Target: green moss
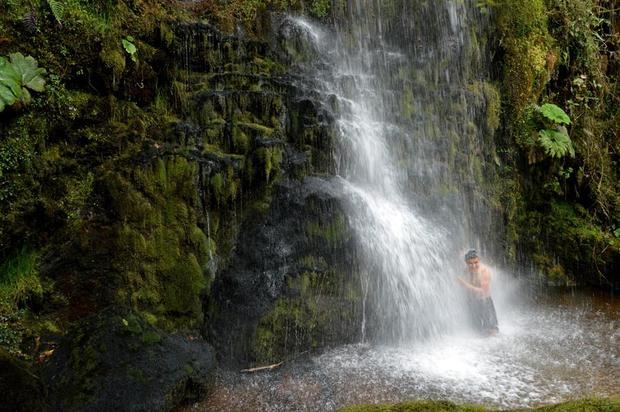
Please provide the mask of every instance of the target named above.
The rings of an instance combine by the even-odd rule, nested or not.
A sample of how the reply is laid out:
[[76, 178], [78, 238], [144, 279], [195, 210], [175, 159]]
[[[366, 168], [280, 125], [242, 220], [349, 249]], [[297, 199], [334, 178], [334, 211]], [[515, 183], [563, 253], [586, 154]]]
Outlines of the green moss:
[[262, 163], [264, 167], [264, 176], [266, 181], [269, 182], [271, 177], [279, 172], [280, 166], [282, 159], [283, 152], [281, 148], [277, 147], [269, 147], [267, 148], [263, 147], [256, 150], [256, 155]]
[[404, 92], [401, 97], [401, 105], [400, 103], [401, 110], [401, 114], [404, 119], [410, 120], [414, 112], [413, 101], [413, 93], [411, 88], [406, 88]]
[[[479, 406], [469, 405], [459, 405], [446, 401], [433, 401], [424, 400], [420, 401], [413, 401], [394, 404], [372, 405], [347, 407], [339, 410], [341, 412], [425, 412], [442, 411], [465, 412], [472, 412], [497, 411], [496, 409]], [[584, 412], [611, 412], [620, 408], [620, 402], [608, 399], [585, 399], [583, 400], [571, 401], [560, 404], [529, 409], [526, 411], [539, 412], [575, 412], [579, 411]], [[525, 409], [515, 409], [514, 412], [525, 412]]]
[[142, 342], [146, 344], [147, 345], [152, 345], [161, 342], [161, 338], [162, 339], [160, 334], [153, 330], [148, 330], [143, 333], [142, 338]]
[[496, 2], [497, 24], [502, 39], [502, 46], [505, 52], [502, 90], [509, 106], [517, 118], [526, 106], [533, 102], [537, 101], [544, 87], [549, 79], [549, 72], [554, 68], [548, 66], [548, 57], [552, 49], [553, 40], [547, 31], [547, 9], [543, 0], [517, 0]]
[[349, 407], [338, 410], [344, 412], [436, 412], [449, 412], [482, 412], [490, 410], [480, 406], [462, 405], [458, 405], [454, 403], [446, 401], [414, 401], [410, 402], [405, 402], [397, 404], [392, 404], [360, 406]]
[[483, 81], [476, 81], [468, 86], [469, 91], [475, 95], [477, 99], [483, 100], [486, 114], [485, 124], [487, 129], [493, 133], [500, 126], [501, 104], [501, 95], [497, 86], [489, 82]]
[[336, 247], [342, 244], [348, 237], [348, 227], [344, 215], [338, 213], [333, 220], [329, 222], [316, 221], [307, 223], [305, 227], [305, 234], [311, 242], [326, 242], [331, 247]]
[[21, 349], [22, 339], [29, 335], [31, 329], [38, 328], [34, 325], [28, 324], [27, 319], [30, 315], [29, 306], [32, 301], [42, 301], [44, 290], [39, 274], [39, 253], [27, 248], [23, 248], [0, 264], [0, 348], [14, 355], [24, 356]]
[[314, 305], [309, 305], [301, 299], [287, 299], [281, 298], [276, 303], [272, 311], [259, 322], [256, 333], [254, 350], [257, 361], [273, 361], [284, 358], [289, 353], [294, 353], [314, 347], [312, 339], [316, 333], [318, 314]]
[[238, 127], [234, 127], [232, 136], [233, 140], [233, 145], [237, 153], [247, 153], [250, 147], [250, 141], [247, 135]]
[[262, 124], [257, 123], [245, 122], [237, 122], [237, 125], [240, 126], [262, 133], [265, 136], [271, 136], [274, 132], [274, 128], [268, 127]]
[[113, 83], [116, 84], [120, 79], [126, 67], [126, 61], [125, 56], [118, 47], [111, 49], [104, 49], [100, 52], [99, 56], [104, 66], [112, 71], [114, 78]]
[[218, 202], [218, 203], [223, 202], [225, 198], [224, 193], [224, 176], [220, 173], [216, 173], [211, 177], [210, 182], [212, 188]]
[[208, 285], [203, 269], [207, 262], [210, 250], [214, 250], [214, 245], [196, 225], [197, 217], [195, 206], [197, 202], [197, 192], [193, 185], [196, 180], [197, 167], [180, 156], [155, 160], [154, 165], [134, 171], [134, 184], [116, 174], [110, 175], [107, 180], [109, 189], [115, 201], [115, 207], [123, 223], [117, 226], [115, 247], [120, 253], [115, 265], [124, 275], [124, 286], [117, 291], [118, 299], [127, 303], [137, 311], [148, 316], [149, 323], [172, 329], [182, 325], [196, 325], [202, 317], [199, 295]]
[[258, 362], [265, 362], [283, 360], [292, 354], [315, 349], [330, 344], [340, 343], [352, 338], [358, 329], [359, 321], [356, 317], [355, 310], [356, 304], [361, 298], [358, 280], [353, 280], [353, 284], [349, 284], [344, 273], [329, 267], [322, 257], [306, 256], [299, 261], [309, 268], [297, 275], [292, 275], [287, 278], [287, 289], [293, 297], [284, 297], [277, 300], [272, 308], [258, 323], [253, 348], [253, 352]]
[[310, 11], [313, 16], [320, 18], [324, 18], [329, 14], [331, 7], [331, 0], [312, 0]]

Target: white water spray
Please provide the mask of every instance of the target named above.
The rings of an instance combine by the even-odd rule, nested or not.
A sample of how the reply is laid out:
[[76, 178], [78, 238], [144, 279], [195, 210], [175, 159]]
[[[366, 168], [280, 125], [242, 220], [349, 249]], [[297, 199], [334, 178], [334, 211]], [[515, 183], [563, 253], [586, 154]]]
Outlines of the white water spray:
[[[349, 218], [359, 244], [362, 257], [362, 284], [364, 296], [368, 296], [370, 320], [364, 315], [362, 337], [366, 335], [366, 324], [370, 323], [375, 336], [385, 341], [408, 341], [426, 337], [434, 337], [466, 324], [466, 310], [462, 294], [455, 282], [455, 276], [463, 269], [458, 265], [465, 239], [477, 239], [475, 235], [463, 235], [464, 215], [446, 211], [444, 205], [439, 205], [440, 210], [425, 212], [417, 193], [408, 190], [427, 181], [433, 192], [450, 180], [440, 162], [434, 160], [429, 152], [438, 148], [424, 129], [432, 129], [432, 122], [442, 122], [434, 116], [427, 116], [422, 127], [396, 114], [404, 104], [409, 112], [427, 105], [444, 105], [450, 100], [407, 97], [406, 102], [393, 80], [394, 72], [411, 69], [410, 61], [420, 57], [412, 54], [412, 49], [400, 50], [385, 40], [390, 35], [380, 16], [381, 6], [373, 0], [359, 1], [352, 9], [355, 23], [334, 32], [328, 32], [303, 19], [293, 19], [294, 23], [302, 32], [319, 64], [306, 64], [306, 76], [315, 79], [313, 86], [327, 101], [336, 101], [336, 124], [338, 140], [335, 156], [337, 172], [343, 179], [348, 200]], [[446, 59], [458, 59], [463, 45], [462, 25], [455, 2], [446, 1], [436, 5], [444, 8], [445, 27], [440, 29], [446, 39]], [[447, 69], [436, 67], [437, 59], [430, 57], [419, 68], [431, 77], [444, 73], [446, 85], [452, 77]]]

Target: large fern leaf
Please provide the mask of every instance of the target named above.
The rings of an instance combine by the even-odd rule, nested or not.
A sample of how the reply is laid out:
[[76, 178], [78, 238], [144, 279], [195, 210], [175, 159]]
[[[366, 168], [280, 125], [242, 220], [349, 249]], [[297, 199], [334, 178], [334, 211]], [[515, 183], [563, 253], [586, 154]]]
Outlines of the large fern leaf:
[[35, 9], [31, 9], [31, 10], [25, 13], [22, 19], [23, 24], [27, 32], [31, 33], [32, 34], [36, 33], [38, 29], [38, 20], [39, 20], [37, 11]]
[[54, 17], [59, 24], [62, 24], [62, 22], [64, 15], [64, 5], [58, 0], [47, 0], [47, 3]]
[[539, 131], [539, 143], [545, 151], [546, 154], [554, 158], [560, 158], [570, 154], [573, 158], [575, 154], [573, 146], [569, 136], [565, 133], [557, 130], [545, 129]]
[[567, 125], [571, 123], [570, 117], [558, 106], [550, 103], [545, 103], [540, 108], [540, 113], [548, 119], [558, 124], [565, 124]]

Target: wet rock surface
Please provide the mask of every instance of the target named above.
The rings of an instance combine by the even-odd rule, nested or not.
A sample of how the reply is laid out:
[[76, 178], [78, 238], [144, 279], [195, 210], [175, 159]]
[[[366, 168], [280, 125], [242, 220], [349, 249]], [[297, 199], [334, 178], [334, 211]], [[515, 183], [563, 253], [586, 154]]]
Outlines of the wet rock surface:
[[185, 334], [167, 334], [151, 326], [130, 312], [106, 310], [97, 316], [85, 320], [68, 335], [64, 343], [44, 370], [43, 376], [49, 384], [49, 410], [94, 411], [122, 410], [127, 411], [168, 411], [183, 403], [198, 400], [206, 395], [212, 382], [215, 364], [214, 352], [210, 345], [198, 337]]
[[[249, 224], [241, 230], [238, 244], [230, 265], [215, 282], [213, 294], [217, 308], [216, 320], [208, 333], [212, 335], [223, 364], [242, 365], [253, 362], [258, 358], [263, 361], [281, 359], [302, 351], [353, 340], [359, 335], [360, 313], [358, 298], [348, 301], [344, 297], [347, 282], [354, 281], [350, 274], [356, 263], [353, 240], [343, 217], [343, 201], [339, 178], [308, 177], [302, 181], [286, 180], [276, 186], [271, 208], [262, 222]], [[261, 350], [256, 348], [261, 321], [267, 315], [267, 330], [276, 335], [296, 332], [306, 336], [294, 344], [296, 336], [290, 336], [288, 342], [279, 341], [285, 336], [274, 337], [268, 342], [280, 348], [269, 348], [269, 356], [262, 356]], [[285, 312], [301, 311], [293, 315], [294, 321], [283, 315], [268, 316], [279, 309]], [[336, 320], [344, 312], [352, 316], [345, 321], [327, 325], [327, 319]], [[304, 305], [313, 302], [318, 306], [309, 308]], [[315, 331], [317, 321], [325, 324]], [[335, 222], [342, 223], [342, 227], [334, 227]]]

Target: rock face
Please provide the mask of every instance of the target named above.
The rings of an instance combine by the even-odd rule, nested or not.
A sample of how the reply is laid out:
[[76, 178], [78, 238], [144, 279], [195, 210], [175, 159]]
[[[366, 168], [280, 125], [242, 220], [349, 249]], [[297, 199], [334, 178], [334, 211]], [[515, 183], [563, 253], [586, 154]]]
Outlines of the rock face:
[[205, 312], [204, 333], [218, 350], [219, 359], [228, 364], [242, 364], [280, 360], [303, 351], [355, 340], [359, 337], [361, 321], [361, 294], [356, 275], [355, 247], [344, 210], [338, 179], [325, 177], [333, 168], [332, 116], [329, 107], [316, 99], [311, 90], [305, 89], [302, 81], [286, 71], [295, 58], [283, 32], [291, 28], [286, 22], [274, 25], [276, 33], [264, 35], [273, 40], [269, 43], [223, 35], [207, 25], [181, 26], [177, 50], [190, 50], [183, 67], [189, 70], [186, 121], [197, 126], [197, 146], [209, 144], [221, 147], [228, 155], [218, 154], [219, 162], [209, 169], [203, 168], [199, 184], [204, 218], [210, 222], [208, 237], [214, 238], [217, 248], [211, 292], [205, 296]]
[[199, 337], [184, 335], [169, 335], [149, 325], [133, 313], [107, 310], [83, 323], [69, 334], [51, 362], [46, 367], [43, 375], [50, 384], [49, 402], [51, 410], [98, 411], [120, 410], [137, 411], [168, 411], [182, 403], [198, 400], [206, 394], [212, 381], [215, 364], [214, 353], [210, 345]]
[[19, 362], [14, 359], [8, 354], [0, 349], [0, 389], [2, 393], [2, 402], [0, 405], [0, 410], [5, 411], [30, 411], [37, 412], [46, 410], [44, 400], [44, 388], [41, 382], [25, 363]]
[[225, 363], [262, 362], [281, 360], [300, 352], [336, 344], [359, 340], [361, 321], [361, 294], [358, 280], [354, 275], [356, 266], [355, 245], [342, 208], [341, 192], [337, 178], [326, 179], [310, 176], [302, 181], [286, 181], [276, 185], [272, 206], [262, 222], [246, 225], [241, 231], [238, 244], [229, 267], [216, 279], [211, 300], [215, 308], [212, 314], [214, 321], [208, 332], [218, 347], [220, 357]]
[[[73, 273], [67, 288], [78, 303], [87, 290], [98, 290], [96, 301], [87, 302], [42, 374], [50, 386], [48, 402], [54, 410], [167, 410], [207, 394], [216, 357], [226, 366], [286, 359], [298, 353], [359, 339], [361, 320], [361, 291], [356, 276], [355, 245], [346, 219], [338, 178], [330, 177], [332, 140], [329, 111], [299, 86], [298, 80], [286, 74], [286, 61], [277, 45], [225, 35], [205, 24], [178, 25], [168, 52], [167, 80], [172, 86], [171, 108], [160, 118], [147, 120], [151, 126], [128, 152], [105, 169], [97, 184], [99, 203], [87, 230], [58, 258], [46, 264], [46, 274], [62, 281], [62, 272]], [[91, 257], [105, 246], [110, 254], [99, 261]], [[89, 282], [80, 279], [78, 271], [92, 274]], [[71, 256], [78, 256], [81, 266], [70, 265]]]

